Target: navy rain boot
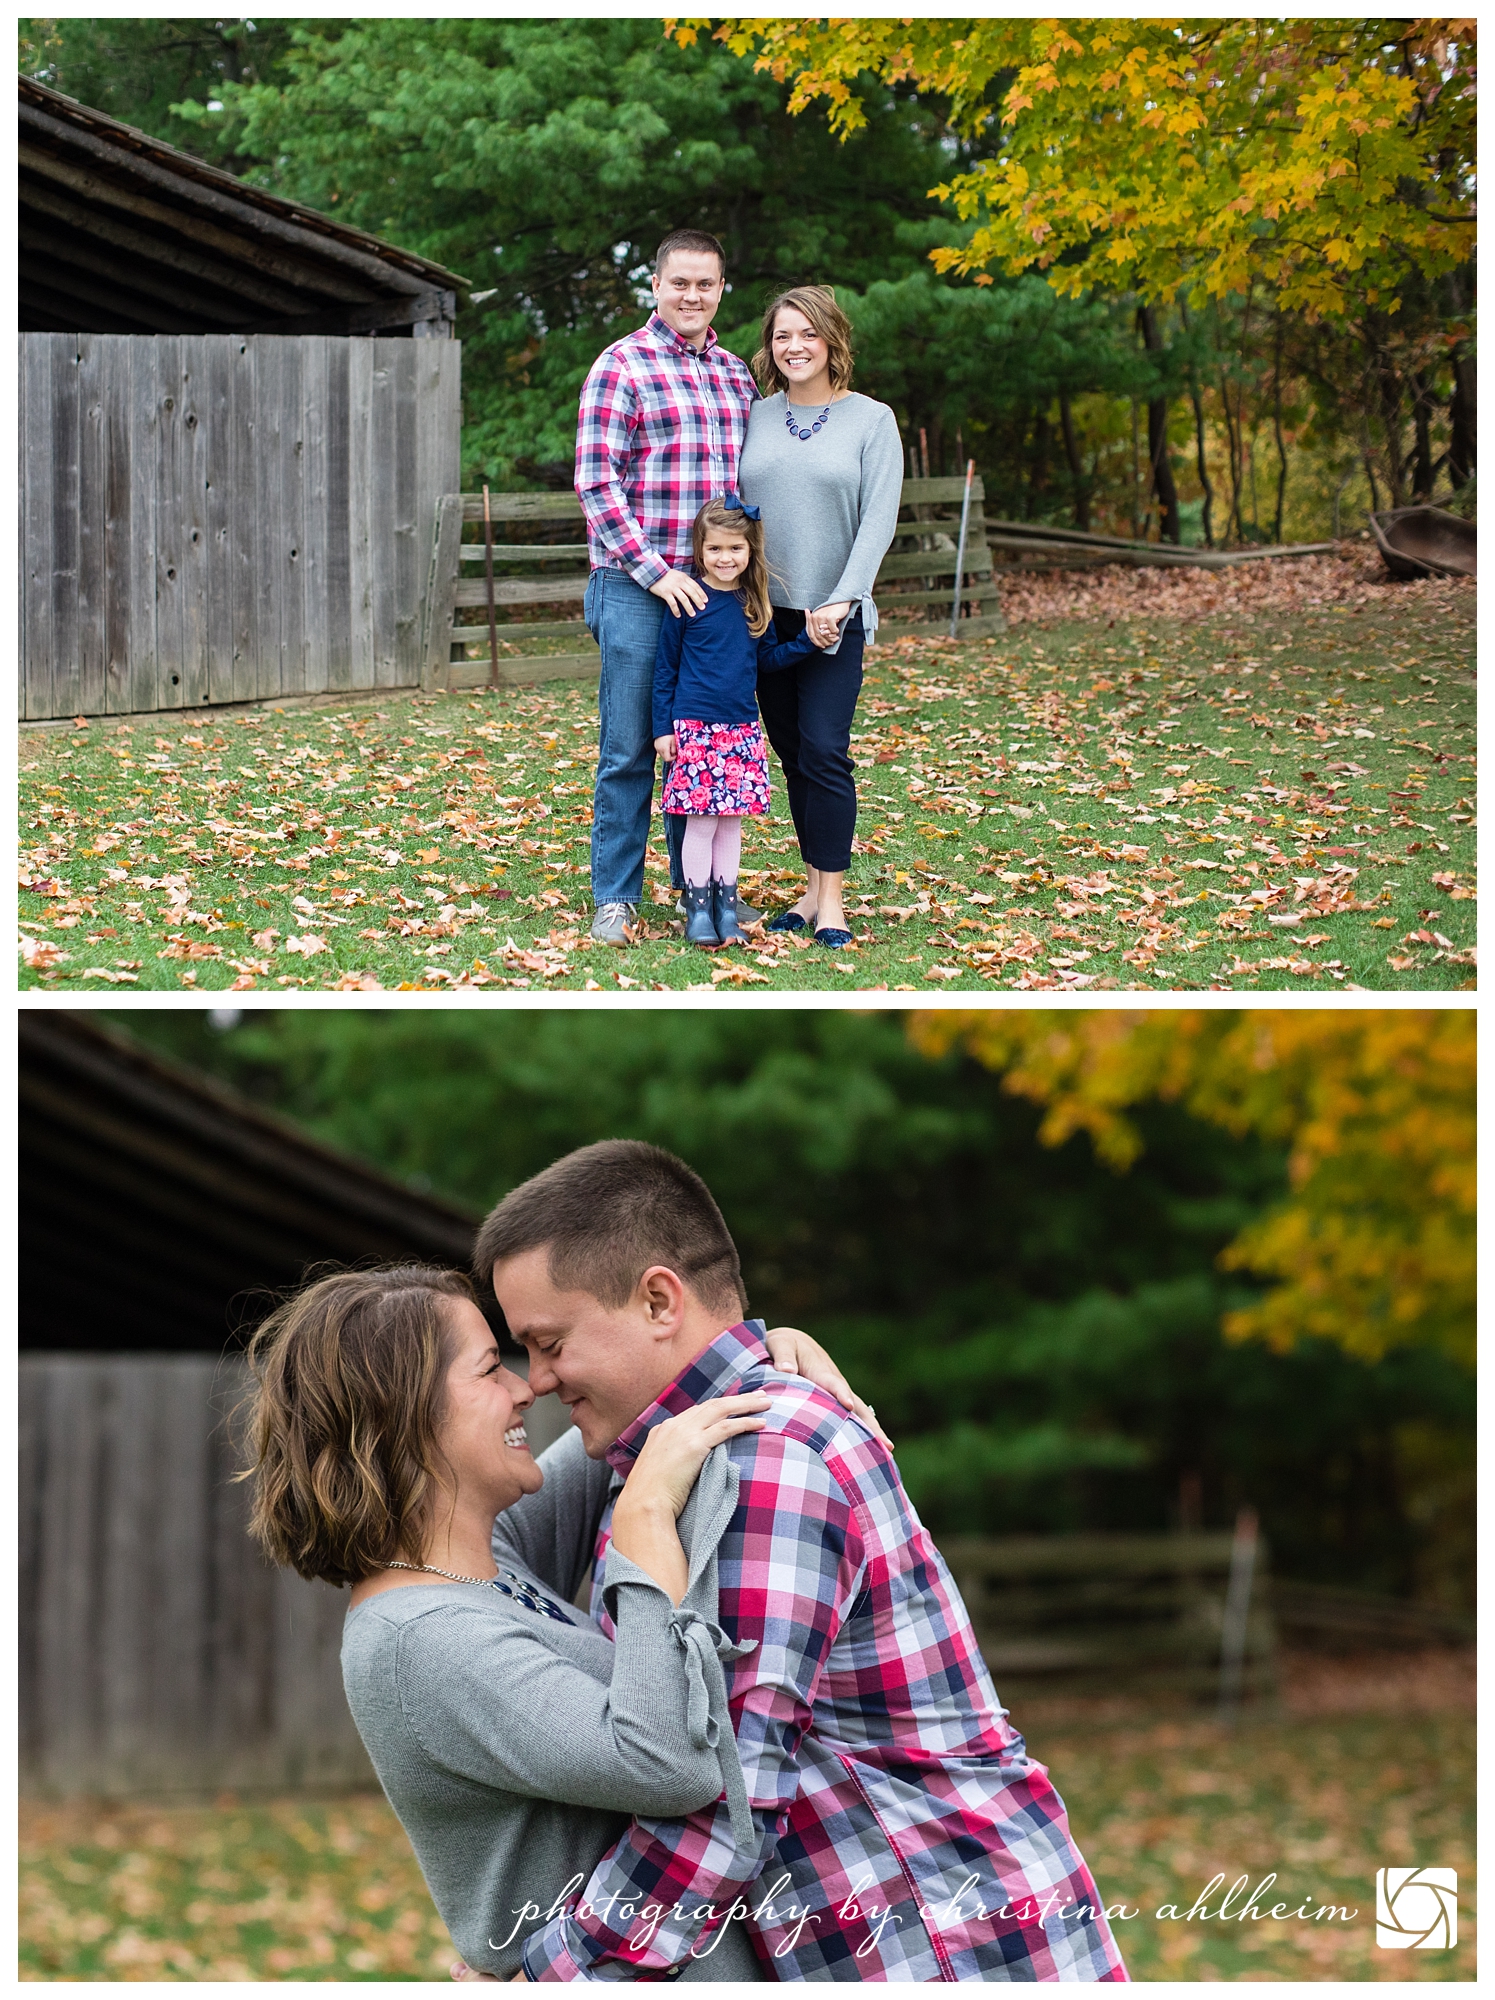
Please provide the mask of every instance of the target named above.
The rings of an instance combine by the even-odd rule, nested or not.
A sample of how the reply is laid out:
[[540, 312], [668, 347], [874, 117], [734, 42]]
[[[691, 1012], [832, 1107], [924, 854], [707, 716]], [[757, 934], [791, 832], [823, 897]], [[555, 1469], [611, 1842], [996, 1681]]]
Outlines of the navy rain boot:
[[736, 881], [728, 884], [714, 879], [711, 885], [713, 915], [717, 934], [722, 945], [745, 944], [749, 941], [739, 921], [739, 907]]
[[684, 940], [714, 950], [722, 942], [713, 919], [713, 888], [711, 884], [695, 885], [687, 883], [683, 892], [686, 917]]

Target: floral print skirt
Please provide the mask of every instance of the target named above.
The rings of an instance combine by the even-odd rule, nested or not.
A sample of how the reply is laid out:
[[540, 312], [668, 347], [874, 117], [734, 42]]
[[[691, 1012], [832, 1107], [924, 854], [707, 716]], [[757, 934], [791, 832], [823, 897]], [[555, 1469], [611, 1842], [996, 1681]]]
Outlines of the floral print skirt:
[[679, 752], [667, 768], [661, 806], [666, 813], [706, 815], [761, 815], [769, 808], [769, 785], [765, 743], [760, 723], [710, 723], [678, 718], [673, 725]]

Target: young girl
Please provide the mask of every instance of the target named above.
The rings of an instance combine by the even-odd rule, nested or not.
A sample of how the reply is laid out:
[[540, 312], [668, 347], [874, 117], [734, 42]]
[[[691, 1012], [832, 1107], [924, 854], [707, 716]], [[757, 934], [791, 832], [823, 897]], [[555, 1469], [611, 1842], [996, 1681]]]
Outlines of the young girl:
[[743, 814], [764, 814], [770, 797], [765, 748], [756, 699], [757, 675], [786, 667], [827, 643], [806, 632], [788, 643], [778, 643], [773, 629], [760, 512], [730, 493], [706, 503], [693, 524], [693, 568], [708, 590], [708, 605], [692, 617], [665, 617], [656, 652], [653, 700], [655, 747], [668, 766], [663, 791], [663, 811], [687, 816], [682, 848], [687, 940], [709, 948], [746, 941], [738, 917], [737, 883]]

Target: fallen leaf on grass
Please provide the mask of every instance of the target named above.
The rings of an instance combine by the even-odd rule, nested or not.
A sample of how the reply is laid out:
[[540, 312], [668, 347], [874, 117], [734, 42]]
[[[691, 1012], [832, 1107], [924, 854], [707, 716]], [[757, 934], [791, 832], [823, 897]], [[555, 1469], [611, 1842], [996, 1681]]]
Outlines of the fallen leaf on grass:
[[111, 984], [138, 983], [137, 976], [134, 972], [117, 971], [104, 968], [88, 968], [77, 976], [84, 978], [98, 978]]
[[198, 940], [190, 940], [180, 934], [171, 934], [165, 950], [157, 954], [158, 959], [173, 959], [202, 960], [220, 958], [224, 956], [223, 946]]
[[310, 957], [327, 949], [326, 940], [316, 933], [305, 933], [285, 939], [282, 949], [287, 953], [304, 955]]
[[728, 983], [738, 985], [753, 983], [769, 984], [770, 980], [767, 975], [740, 964], [730, 964], [713, 968], [711, 976], [713, 987]]
[[26, 965], [32, 970], [47, 970], [67, 960], [69, 956], [49, 940], [32, 938], [22, 935], [19, 940], [18, 948]]

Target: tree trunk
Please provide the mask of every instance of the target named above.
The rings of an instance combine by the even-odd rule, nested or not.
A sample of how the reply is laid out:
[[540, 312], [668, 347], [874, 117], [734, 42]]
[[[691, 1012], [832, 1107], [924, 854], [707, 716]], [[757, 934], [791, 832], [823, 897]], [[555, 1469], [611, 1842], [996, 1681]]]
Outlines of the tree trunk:
[[1430, 501], [1436, 476], [1431, 439], [1431, 419], [1432, 397], [1431, 386], [1420, 371], [1414, 371], [1410, 377], [1414, 402], [1414, 447], [1412, 489], [1413, 501], [1425, 504]]
[[1029, 479], [1025, 518], [1034, 519], [1038, 517], [1047, 491], [1052, 429], [1047, 407], [1040, 407], [1035, 417], [1029, 471]]
[[1242, 538], [1241, 515], [1241, 458], [1237, 425], [1230, 401], [1228, 378], [1222, 365], [1220, 388], [1228, 445], [1228, 466], [1231, 483], [1231, 504], [1225, 528], [1225, 539], [1228, 544], [1233, 537], [1237, 540]]
[[1406, 504], [1407, 492], [1405, 460], [1402, 449], [1402, 386], [1388, 353], [1377, 340], [1374, 349], [1376, 379], [1379, 395], [1392, 507], [1399, 508]]
[[[1152, 489], [1158, 499], [1160, 514], [1160, 536], [1178, 545], [1181, 535], [1177, 493], [1167, 443], [1167, 424], [1168, 406], [1166, 396], [1159, 395], [1148, 401], [1148, 442]], [[1138, 311], [1145, 346], [1150, 353], [1160, 353], [1163, 345], [1154, 310], [1145, 304]]]
[[[1450, 444], [1448, 458], [1450, 477], [1456, 491], [1474, 474], [1476, 462], [1476, 362], [1466, 337], [1452, 349], [1451, 362], [1454, 386], [1450, 409]], [[1467, 309], [1464, 272], [1456, 270], [1445, 279], [1445, 295], [1450, 318], [1463, 321]]]
[[[1203, 402], [1194, 361], [1191, 356], [1189, 364], [1189, 388], [1195, 419], [1197, 468], [1203, 496], [1202, 513], [1202, 530], [1206, 547], [1213, 548], [1212, 515], [1212, 486], [1208, 476]], [[1180, 311], [1185, 331], [1189, 330], [1188, 308], [1180, 299]]]
[[1090, 500], [1089, 483], [1085, 476], [1074, 427], [1072, 408], [1069, 396], [1061, 394], [1059, 404], [1062, 436], [1071, 480], [1075, 527], [1083, 533], [1090, 530]]
[[1273, 408], [1275, 439], [1279, 465], [1273, 536], [1274, 546], [1282, 544], [1287, 462], [1282, 423], [1281, 367], [1282, 361], [1282, 324], [1280, 307], [1277, 314], [1273, 380], [1274, 403]]
[[1474, 473], [1476, 464], [1476, 364], [1474, 356], [1460, 352], [1453, 361], [1454, 392], [1450, 409], [1451, 436], [1449, 458], [1449, 471], [1455, 489], [1463, 486]]

